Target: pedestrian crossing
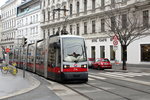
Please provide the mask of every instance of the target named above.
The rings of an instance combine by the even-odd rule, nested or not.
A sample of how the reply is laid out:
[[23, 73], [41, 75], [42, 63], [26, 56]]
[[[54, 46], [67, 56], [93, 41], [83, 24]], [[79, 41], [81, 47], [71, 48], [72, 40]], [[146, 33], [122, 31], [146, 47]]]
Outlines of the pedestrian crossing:
[[140, 72], [124, 72], [126, 73], [122, 72], [101, 72], [97, 73], [89, 73], [89, 80], [93, 80], [93, 78], [104, 80], [108, 78], [105, 77], [110, 77], [123, 78], [130, 78], [142, 76], [150, 76], [150, 73]]

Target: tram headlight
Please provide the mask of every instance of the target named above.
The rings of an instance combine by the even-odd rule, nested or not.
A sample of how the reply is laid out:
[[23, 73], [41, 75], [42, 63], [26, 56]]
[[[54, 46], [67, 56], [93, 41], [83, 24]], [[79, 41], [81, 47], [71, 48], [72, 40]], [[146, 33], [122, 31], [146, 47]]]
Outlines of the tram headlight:
[[70, 68], [70, 65], [63, 65], [64, 68]]
[[82, 67], [80, 68], [87, 68], [87, 65], [85, 64], [80, 66]]

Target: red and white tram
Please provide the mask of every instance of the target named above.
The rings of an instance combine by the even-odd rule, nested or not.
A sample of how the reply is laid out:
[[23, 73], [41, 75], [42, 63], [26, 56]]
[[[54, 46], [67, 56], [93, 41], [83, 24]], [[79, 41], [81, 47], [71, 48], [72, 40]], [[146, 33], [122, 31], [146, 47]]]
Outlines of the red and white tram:
[[[26, 64], [26, 69], [30, 71], [34, 72], [47, 78], [62, 82], [67, 81], [73, 80], [78, 80], [86, 82], [88, 81], [88, 70], [87, 57], [85, 43], [84, 38], [80, 36], [68, 35], [62, 35], [58, 36], [55, 35], [51, 36], [47, 39], [40, 40], [33, 44], [27, 44], [29, 45], [20, 51], [18, 50], [15, 51], [14, 60], [15, 61], [17, 62], [19, 66], [17, 66], [21, 68], [23, 60]], [[18, 54], [22, 54], [20, 55], [18, 57]]]

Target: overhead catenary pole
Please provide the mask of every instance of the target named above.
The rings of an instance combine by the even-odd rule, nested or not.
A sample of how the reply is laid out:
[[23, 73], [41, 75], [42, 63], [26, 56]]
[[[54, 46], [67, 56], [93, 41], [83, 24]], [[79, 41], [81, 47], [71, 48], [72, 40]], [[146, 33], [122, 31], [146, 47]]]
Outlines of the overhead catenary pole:
[[53, 12], [59, 11], [57, 12], [60, 13], [60, 11], [64, 11], [65, 20], [64, 23], [63, 27], [61, 31], [61, 34], [68, 34], [68, 32], [66, 30], [65, 25], [68, 17], [66, 16], [66, 12], [70, 10], [65, 9], [67, 8], [62, 9], [60, 8], [56, 8], [58, 9], [53, 9]]

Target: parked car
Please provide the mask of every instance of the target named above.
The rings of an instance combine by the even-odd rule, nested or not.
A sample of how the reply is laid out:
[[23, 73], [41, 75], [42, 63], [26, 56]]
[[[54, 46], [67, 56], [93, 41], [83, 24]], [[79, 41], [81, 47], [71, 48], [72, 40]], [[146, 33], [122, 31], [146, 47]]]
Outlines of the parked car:
[[101, 69], [111, 69], [112, 68], [112, 64], [110, 63], [109, 59], [105, 58], [98, 58], [95, 60], [96, 61], [92, 63], [92, 68]]
[[92, 63], [96, 60], [93, 58], [88, 58], [88, 65], [90, 69], [92, 67]]

